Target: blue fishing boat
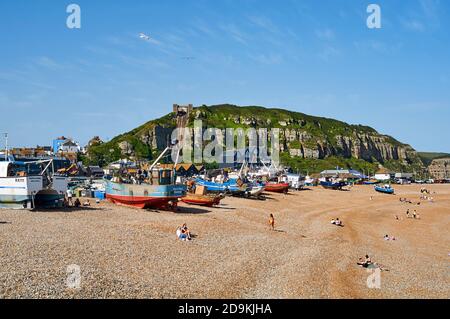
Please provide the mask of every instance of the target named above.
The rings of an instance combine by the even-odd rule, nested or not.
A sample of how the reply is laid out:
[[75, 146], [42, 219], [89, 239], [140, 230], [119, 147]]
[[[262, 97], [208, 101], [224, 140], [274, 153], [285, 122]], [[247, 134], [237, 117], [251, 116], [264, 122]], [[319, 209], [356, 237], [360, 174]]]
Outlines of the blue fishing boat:
[[157, 164], [162, 157], [171, 149], [173, 144], [165, 149], [149, 168], [149, 176], [143, 182], [139, 182], [136, 178], [130, 180], [117, 176], [110, 180], [105, 180], [106, 186], [105, 193], [108, 200], [115, 204], [143, 209], [148, 208], [156, 208], [160, 209], [175, 208], [180, 198], [186, 196], [187, 186], [176, 183], [176, 175], [174, 170], [160, 168]]
[[387, 185], [383, 186], [374, 186], [375, 191], [386, 194], [394, 194], [395, 191], [394, 190], [390, 185]]
[[238, 184], [238, 179], [230, 179], [222, 183], [218, 183], [204, 180], [199, 178], [198, 177], [195, 181], [196, 184], [202, 186], [206, 187], [207, 191], [210, 192], [217, 192], [230, 193], [234, 195], [244, 194], [247, 190], [247, 186], [243, 183], [240, 187]]
[[344, 187], [347, 186], [347, 183], [343, 181], [336, 181], [338, 182], [330, 181], [320, 181], [320, 185], [325, 188], [327, 189], [340, 190]]

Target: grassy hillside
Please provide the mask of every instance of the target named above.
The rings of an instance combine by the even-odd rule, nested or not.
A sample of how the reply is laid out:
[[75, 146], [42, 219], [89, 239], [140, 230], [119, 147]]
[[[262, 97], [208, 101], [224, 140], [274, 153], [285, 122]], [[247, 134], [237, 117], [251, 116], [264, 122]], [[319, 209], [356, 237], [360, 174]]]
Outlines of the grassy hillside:
[[424, 165], [429, 166], [434, 159], [437, 159], [450, 157], [450, 155], [449, 153], [445, 153], [427, 152], [418, 152], [418, 155], [424, 164]]
[[[301, 131], [310, 136], [311, 140], [303, 141], [303, 146], [310, 147], [317, 147], [317, 141], [324, 141], [334, 148], [339, 151], [340, 147], [337, 143], [337, 136], [353, 138], [356, 134], [381, 137], [385, 142], [394, 147], [403, 147], [413, 150], [409, 146], [398, 141], [392, 137], [380, 134], [374, 129], [368, 126], [360, 125], [353, 125], [333, 119], [313, 116], [297, 112], [275, 108], [266, 108], [259, 106], [249, 106], [243, 107], [227, 104], [195, 107], [191, 114], [188, 125], [192, 127], [195, 119], [203, 120], [203, 127], [213, 127], [221, 129], [228, 128], [245, 128], [252, 127], [277, 128]], [[170, 113], [165, 116], [148, 122], [129, 132], [120, 135], [106, 143], [89, 148], [89, 157], [85, 158], [86, 162], [103, 165], [119, 159], [123, 156], [118, 144], [125, 141], [132, 145], [136, 158], [152, 160], [161, 150], [150, 149], [149, 145], [145, 144], [141, 137], [157, 126], [168, 128], [176, 128], [175, 113]], [[329, 156], [319, 160], [290, 157], [286, 152], [281, 155], [283, 163], [299, 170], [315, 172], [320, 170], [338, 166], [368, 171], [376, 171], [380, 163], [370, 160], [365, 161], [360, 159], [337, 156]], [[382, 164], [389, 168], [396, 169], [404, 169], [404, 164], [393, 161]], [[294, 141], [290, 148], [300, 147], [299, 141]], [[422, 162], [418, 160], [411, 164], [420, 166]]]

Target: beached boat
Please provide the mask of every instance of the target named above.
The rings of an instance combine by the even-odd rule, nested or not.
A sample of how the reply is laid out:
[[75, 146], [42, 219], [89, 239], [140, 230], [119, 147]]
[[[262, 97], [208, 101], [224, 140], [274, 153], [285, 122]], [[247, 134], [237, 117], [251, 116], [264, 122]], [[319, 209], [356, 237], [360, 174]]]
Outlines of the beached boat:
[[139, 182], [136, 178], [132, 178], [131, 182], [123, 179], [120, 177], [116, 177], [111, 180], [106, 180], [105, 195], [108, 200], [118, 205], [133, 207], [142, 209], [149, 208], [167, 209], [176, 207], [179, 198], [184, 197], [187, 191], [186, 185], [180, 184], [176, 184], [176, 179], [175, 172], [170, 169], [157, 168], [157, 164], [160, 160], [173, 146], [173, 145], [165, 149], [149, 168], [148, 172], [150, 176], [143, 182]]
[[264, 185], [260, 185], [254, 184], [256, 185], [250, 185], [246, 193], [247, 197], [260, 197], [264, 191], [265, 190], [265, 186]]
[[289, 189], [290, 185], [289, 183], [281, 183], [273, 182], [269, 182], [265, 184], [265, 190], [269, 192], [283, 193], [287, 193]]
[[229, 179], [229, 180], [222, 183], [213, 182], [204, 180], [204, 179], [197, 178], [194, 182], [198, 185], [203, 186], [208, 190], [206, 191], [211, 192], [230, 193], [233, 195], [243, 195], [248, 189], [247, 185], [243, 184], [239, 185], [238, 180], [239, 179]]
[[215, 205], [219, 205], [220, 204], [220, 200], [223, 199], [223, 196], [218, 194], [204, 194], [206, 195], [200, 194], [188, 193], [186, 196], [181, 198], [181, 201], [187, 204], [211, 207]]
[[378, 183], [378, 181], [374, 180], [370, 180], [366, 181], [363, 181], [362, 184], [365, 185], [374, 185]]
[[389, 185], [384, 185], [386, 186], [376, 186], [374, 187], [375, 191], [386, 194], [394, 194], [395, 190]]
[[175, 206], [179, 198], [185, 196], [186, 192], [186, 186], [179, 184], [173, 184], [171, 175], [173, 170], [161, 169], [156, 169], [152, 171], [152, 183], [145, 183], [137, 184], [125, 183], [117, 179], [106, 181], [106, 199], [116, 204], [126, 206], [134, 207], [143, 209], [148, 208], [166, 208], [170, 206]]
[[347, 183], [343, 181], [329, 181], [325, 180], [327, 181], [320, 181], [320, 185], [325, 188], [327, 189], [340, 190], [344, 187], [347, 186]]
[[[28, 162], [7, 161], [0, 162], [0, 208], [23, 209], [46, 208], [62, 207], [67, 189], [67, 177], [56, 175], [47, 171], [51, 166], [52, 160]], [[46, 167], [41, 170], [42, 164]]]

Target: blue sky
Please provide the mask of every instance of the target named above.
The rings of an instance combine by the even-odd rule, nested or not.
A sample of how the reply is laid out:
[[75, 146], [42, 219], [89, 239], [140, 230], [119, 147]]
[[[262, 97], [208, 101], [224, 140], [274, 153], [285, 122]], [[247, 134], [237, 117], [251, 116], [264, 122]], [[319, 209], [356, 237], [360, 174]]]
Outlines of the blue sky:
[[[337, 1], [249, 0], [120, 1], [74, 0], [81, 8], [81, 30], [71, 30], [66, 27], [66, 6], [73, 2], [49, 0], [25, 1], [0, 1], [0, 132], [10, 132], [10, 143], [16, 146], [50, 145], [52, 138], [61, 135], [70, 136], [83, 143], [96, 134], [108, 139], [171, 111], [172, 103], [257, 105], [285, 108], [314, 115], [336, 118], [351, 123], [368, 125], [411, 145], [418, 150], [450, 152], [450, 2], [442, 0]], [[382, 11], [382, 29], [368, 30], [366, 7], [371, 3], [380, 4]], [[139, 38], [140, 31], [148, 34], [152, 39], [148, 41]]]

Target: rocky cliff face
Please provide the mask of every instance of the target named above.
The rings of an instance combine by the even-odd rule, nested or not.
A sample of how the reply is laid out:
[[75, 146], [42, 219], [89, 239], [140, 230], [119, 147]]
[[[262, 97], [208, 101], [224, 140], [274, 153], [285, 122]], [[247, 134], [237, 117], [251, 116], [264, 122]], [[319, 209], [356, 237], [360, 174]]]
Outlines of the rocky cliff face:
[[346, 136], [336, 135], [333, 140], [322, 138], [317, 138], [301, 130], [287, 130], [282, 133], [284, 149], [288, 151], [293, 156], [298, 156], [304, 158], [312, 158], [321, 159], [330, 156], [340, 156], [348, 158], [351, 157], [370, 161], [375, 159], [380, 162], [392, 160], [400, 160], [406, 162], [416, 160], [416, 155], [414, 150], [410, 147], [406, 145], [394, 145], [388, 141], [386, 137], [382, 136], [355, 132], [350, 136]]
[[431, 176], [435, 179], [441, 180], [450, 178], [450, 157], [448, 158], [436, 159], [432, 161], [430, 167], [429, 165], [428, 170]]
[[[333, 156], [362, 159], [368, 161], [376, 161], [382, 163], [389, 161], [398, 161], [404, 164], [416, 163], [420, 162], [416, 152], [409, 145], [398, 142], [392, 137], [380, 134], [372, 128], [358, 125], [352, 125], [332, 119], [321, 118], [279, 109], [268, 109], [260, 107], [238, 107], [230, 105], [208, 107], [204, 106], [194, 109], [190, 118], [190, 126], [196, 120], [202, 120], [204, 127], [224, 129], [229, 127], [256, 128], [278, 128], [280, 132], [280, 151], [288, 153], [293, 157], [312, 159], [322, 159]], [[161, 119], [152, 121], [131, 132], [114, 139], [110, 142], [113, 147], [118, 147], [122, 156], [132, 157], [136, 155], [136, 148], [143, 147], [153, 150], [163, 150], [170, 140], [172, 131], [176, 126], [175, 115], [171, 114]]]

